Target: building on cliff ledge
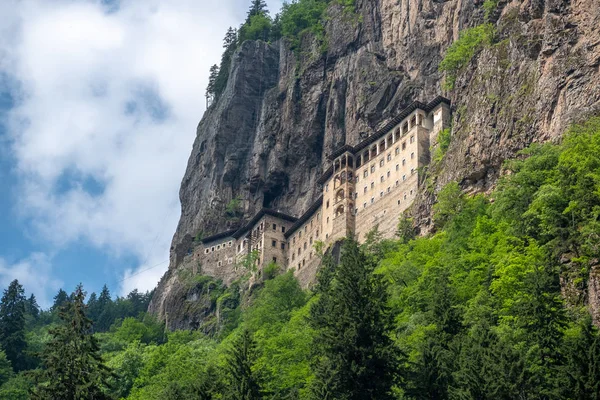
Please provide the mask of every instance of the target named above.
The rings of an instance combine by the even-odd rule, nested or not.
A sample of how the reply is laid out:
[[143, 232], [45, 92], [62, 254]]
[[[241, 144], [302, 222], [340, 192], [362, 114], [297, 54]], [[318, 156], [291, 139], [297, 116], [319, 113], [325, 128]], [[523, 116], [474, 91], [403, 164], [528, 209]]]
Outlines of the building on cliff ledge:
[[402, 214], [414, 201], [423, 177], [422, 170], [430, 161], [430, 152], [437, 144], [437, 135], [450, 124], [450, 102], [441, 96], [428, 103], [414, 102], [383, 128], [354, 145], [345, 145], [328, 156], [328, 167], [318, 182], [322, 187], [322, 194], [306, 212], [298, 218], [268, 209], [261, 210], [251, 221], [238, 231], [225, 232], [202, 240], [191, 256], [195, 265], [201, 266], [202, 273], [224, 279], [232, 276], [231, 271], [251, 262], [260, 270], [273, 261], [285, 269], [292, 270], [304, 287], [313, 282], [320, 262], [315, 244], [321, 243], [324, 250], [349, 235], [354, 235], [359, 242], [365, 238], [365, 234], [376, 226], [385, 238], [392, 238], [395, 234], [398, 222]]

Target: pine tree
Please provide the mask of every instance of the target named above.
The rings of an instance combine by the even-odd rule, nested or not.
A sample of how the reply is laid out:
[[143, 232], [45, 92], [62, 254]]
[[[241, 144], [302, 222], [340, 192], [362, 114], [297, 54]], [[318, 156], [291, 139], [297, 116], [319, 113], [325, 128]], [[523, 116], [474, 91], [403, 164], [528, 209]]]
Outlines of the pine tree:
[[27, 314], [31, 315], [34, 319], [38, 318], [40, 312], [40, 308], [38, 304], [34, 294], [31, 294], [26, 304], [26, 310]]
[[265, 0], [252, 0], [250, 8], [247, 15], [247, 19], [246, 23], [249, 23], [251, 18], [254, 16], [260, 15], [264, 15], [268, 14], [268, 9]]
[[26, 301], [23, 288], [17, 280], [13, 280], [4, 292], [3, 296], [0, 303], [0, 342], [3, 349], [11, 363], [15, 371], [20, 371], [26, 368], [26, 361], [24, 351], [26, 349], [25, 330], [25, 319]]
[[211, 104], [214, 99], [215, 95], [215, 87], [216, 83], [219, 73], [219, 68], [216, 64], [212, 66], [211, 65], [208, 85], [206, 90], [207, 106]]
[[317, 332], [314, 344], [316, 362], [313, 367], [315, 378], [311, 388], [312, 399], [346, 399], [350, 400], [393, 399], [392, 388], [399, 375], [398, 367], [401, 362], [402, 356], [391, 340], [392, 320], [387, 304], [387, 288], [381, 278], [374, 274], [375, 264], [372, 257], [366, 255], [354, 240], [347, 239], [343, 246], [340, 264], [333, 271], [331, 259], [326, 259], [317, 287], [320, 295], [311, 310], [310, 323]]
[[229, 393], [226, 398], [229, 400], [252, 400], [262, 398], [260, 392], [260, 386], [256, 374], [252, 369], [256, 358], [256, 345], [250, 332], [245, 328], [234, 342], [232, 347], [229, 352], [227, 359], [227, 371], [230, 377]]
[[51, 306], [51, 311], [56, 311], [58, 312], [63, 305], [67, 302], [69, 301], [69, 297], [67, 293], [62, 289], [58, 289], [60, 290], [54, 298], [54, 302], [52, 308]]
[[229, 27], [224, 38], [223, 43], [223, 48], [227, 50], [230, 50], [233, 46], [237, 46], [238, 34], [236, 29], [232, 27]]
[[111, 374], [109, 370], [104, 364], [100, 355], [98, 343], [91, 333], [92, 321], [85, 316], [84, 292], [80, 284], [72, 295], [73, 300], [64, 304], [61, 308], [59, 314], [62, 324], [56, 328], [50, 331], [51, 339], [41, 355], [45, 369], [38, 374], [38, 384], [34, 393], [34, 398], [41, 400], [80, 400], [84, 399], [97, 400], [111, 399], [105, 393], [108, 386], [108, 380]]
[[96, 312], [97, 316], [94, 327], [96, 332], [107, 332], [114, 321], [113, 304], [108, 286], [104, 285], [98, 299]]

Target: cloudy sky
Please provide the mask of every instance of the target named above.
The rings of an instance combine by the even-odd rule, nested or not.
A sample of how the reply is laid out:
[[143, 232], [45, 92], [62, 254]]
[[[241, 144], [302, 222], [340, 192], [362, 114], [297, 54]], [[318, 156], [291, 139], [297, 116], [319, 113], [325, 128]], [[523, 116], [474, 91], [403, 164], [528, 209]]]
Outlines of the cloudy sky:
[[[204, 90], [210, 65], [218, 62], [221, 52], [221, 40], [228, 26], [237, 26], [244, 19], [249, 0], [3, 0], [0, 4], [0, 284], [4, 289], [12, 279], [19, 279], [28, 293], [34, 293], [43, 307], [47, 307], [60, 287], [70, 292], [80, 281], [88, 291], [98, 291], [105, 282], [114, 295], [124, 295], [134, 288], [151, 290], [167, 268], [168, 250], [180, 212], [178, 191], [194, 138], [196, 126], [205, 110]], [[272, 0], [269, 5], [273, 12], [281, 6]]]

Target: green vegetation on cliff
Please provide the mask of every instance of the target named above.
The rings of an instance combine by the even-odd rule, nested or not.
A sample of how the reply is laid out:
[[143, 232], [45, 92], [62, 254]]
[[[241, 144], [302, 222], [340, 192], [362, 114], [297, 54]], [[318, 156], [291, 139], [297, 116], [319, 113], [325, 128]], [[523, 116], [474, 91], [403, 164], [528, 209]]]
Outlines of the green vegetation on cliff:
[[[97, 325], [111, 323], [110, 328], [98, 335], [101, 362], [82, 314], [81, 291], [70, 297], [59, 293], [54, 311], [33, 312], [17, 281], [6, 290], [0, 308], [0, 321], [7, 320], [9, 309], [23, 310], [24, 324], [16, 324], [10, 337], [25, 337], [25, 349], [0, 354], [0, 399], [29, 399], [31, 387], [55, 389], [60, 378], [77, 385], [82, 376], [61, 373], [86, 360], [94, 374], [89, 389], [103, 392], [92, 398], [135, 399], [501, 399], [597, 399], [600, 392], [600, 335], [584, 302], [588, 278], [598, 274], [598, 254], [600, 250], [600, 117], [570, 129], [560, 144], [535, 145], [522, 152], [518, 159], [509, 161], [495, 191], [489, 195], [466, 196], [455, 182], [442, 190], [433, 211], [437, 233], [416, 239], [408, 218], [399, 223], [400, 240], [382, 240], [375, 229], [361, 247], [350, 238], [344, 243], [341, 258], [337, 265], [325, 254], [316, 286], [310, 293], [302, 290], [291, 272], [277, 275], [274, 266], [268, 276], [244, 301], [231, 301], [229, 312], [234, 318], [219, 316], [218, 324], [226, 324], [228, 329], [214, 329], [212, 335], [199, 332], [163, 332], [162, 326], [144, 314], [129, 316], [143, 300], [139, 293], [113, 303], [108, 293], [90, 297], [86, 313], [93, 314]], [[55, 358], [60, 345], [45, 346], [75, 332], [57, 319], [57, 310], [63, 307], [62, 321], [79, 321], [78, 341], [90, 356], [84, 359], [73, 355]], [[43, 364], [30, 354], [42, 351]], [[35, 374], [19, 371], [22, 367], [39, 370]], [[197, 281], [211, 282], [211, 278], [196, 277]], [[103, 364], [113, 372], [107, 378]], [[217, 291], [219, 300], [227, 292]]]

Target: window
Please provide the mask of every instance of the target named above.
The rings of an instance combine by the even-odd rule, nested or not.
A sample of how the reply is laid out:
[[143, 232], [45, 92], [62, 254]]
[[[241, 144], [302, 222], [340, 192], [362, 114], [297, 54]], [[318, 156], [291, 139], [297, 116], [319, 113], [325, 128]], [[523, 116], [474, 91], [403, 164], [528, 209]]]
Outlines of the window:
[[283, 225], [281, 228], [282, 229], [282, 233], [285, 233], [286, 229]]
[[391, 174], [391, 173], [389, 170], [387, 173], [387, 177], [389, 178]]
[[292, 261], [295, 261], [295, 253], [292, 253]]
[[304, 231], [306, 234], [307, 230], [307, 226], [304, 227]]
[[395, 155], [398, 155], [400, 151], [399, 147], [396, 147], [395, 151]]
[[277, 258], [275, 257], [273, 257], [273, 263], [276, 263], [277, 262]]
[[366, 185], [364, 188], [364, 193], [366, 194], [368, 189]]
[[391, 189], [391, 187], [388, 187], [387, 189], [387, 193], [390, 193]]
[[406, 142], [403, 142], [402, 145], [402, 150], [405, 150], [406, 148]]
[[410, 143], [414, 143], [414, 136], [413, 134], [410, 138]]
[[277, 245], [277, 243], [274, 239], [272, 242], [272, 247], [276, 247]]
[[392, 155], [391, 157], [391, 153], [387, 155], [387, 161], [391, 161]]
[[384, 176], [381, 176], [380, 178], [380, 182], [384, 182]]
[[372, 165], [371, 168], [371, 173], [374, 173], [375, 171], [375, 167], [376, 169], [375, 165]]
[[397, 202], [399, 206], [401, 203], [401, 201], [399, 199], [398, 202]]
[[326, 208], [329, 208], [329, 199], [326, 203]]
[[374, 182], [371, 182], [371, 189], [375, 188], [374, 187]]
[[399, 164], [397, 164], [396, 167], [396, 171], [399, 171]]
[[384, 193], [382, 190], [380, 193], [380, 197], [383, 197]]
[[314, 238], [310, 237], [309, 242], [312, 246], [313, 243], [313, 239]]
[[209, 249], [207, 249], [209, 248], [205, 249], [205, 254], [208, 254], [209, 253]]
[[363, 176], [365, 179], [368, 175], [368, 171], [366, 168], [363, 174]]
[[327, 221], [326, 219], [327, 225], [329, 222], [329, 217], [327, 217]]
[[396, 187], [397, 186], [399, 185], [399, 181], [397, 180], [395, 183]]
[[218, 263], [218, 267], [221, 267], [222, 265], [222, 261], [219, 261]]
[[221, 245], [217, 245], [216, 250], [220, 250]]
[[274, 224], [272, 225], [273, 229], [274, 230], [278, 229], [277, 228], [276, 224]]
[[403, 159], [402, 164], [404, 167], [406, 164], [406, 159]]
[[414, 169], [411, 169], [411, 175], [415, 174], [414, 173]]
[[404, 200], [408, 199], [407, 198], [407, 196], [405, 193], [404, 195]]
[[371, 204], [375, 203], [374, 202], [374, 198], [371, 198]]
[[302, 266], [305, 266], [305, 259], [303, 259], [302, 262]]
[[358, 208], [355, 208], [355, 212], [354, 210], [355, 216], [358, 212]]
[[328, 192], [328, 188], [329, 186], [327, 183], [325, 187], [326, 190], [324, 191]]
[[383, 167], [385, 162], [384, 160], [381, 160], [379, 165], [381, 166], [379, 167]]
[[281, 243], [281, 250], [285, 250], [285, 243]]
[[366, 201], [363, 206], [363, 208], [366, 208], [367, 204]]
[[414, 155], [415, 156], [414, 152], [412, 153], [411, 154], [411, 159], [414, 159]]
[[233, 243], [234, 242], [230, 241], [229, 240], [228, 247], [232, 247]]
[[301, 251], [301, 250], [299, 247], [297, 252], [298, 256], [300, 255]]
[[403, 175], [402, 180], [405, 181], [406, 179], [406, 175]]

